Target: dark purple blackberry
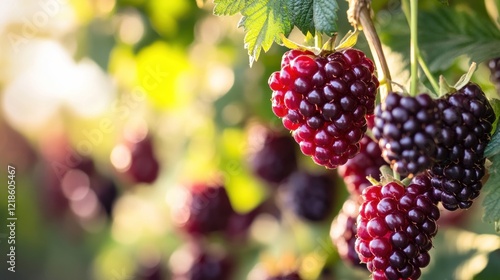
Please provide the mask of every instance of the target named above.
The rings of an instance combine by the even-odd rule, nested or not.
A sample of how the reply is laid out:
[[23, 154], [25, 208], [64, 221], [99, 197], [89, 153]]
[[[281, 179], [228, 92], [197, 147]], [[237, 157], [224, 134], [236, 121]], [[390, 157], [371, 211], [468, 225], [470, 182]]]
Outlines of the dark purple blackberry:
[[361, 195], [363, 189], [371, 185], [371, 184], [366, 177], [370, 176], [377, 180], [380, 180], [380, 167], [386, 164], [385, 160], [381, 156], [382, 153], [380, 148], [377, 143], [373, 141], [370, 137], [364, 136], [360, 143], [360, 153], [353, 158], [348, 160], [346, 164], [338, 167], [338, 173], [343, 179], [350, 194], [358, 196]]
[[490, 70], [491, 74], [490, 78], [491, 82], [495, 84], [496, 87], [498, 92], [500, 93], [500, 58], [494, 58], [496, 59], [491, 59], [488, 63], [488, 67]]
[[333, 220], [330, 231], [330, 236], [333, 243], [336, 247], [340, 257], [344, 262], [354, 266], [366, 269], [366, 265], [361, 263], [360, 259], [355, 249], [356, 233], [356, 220], [359, 213], [359, 208], [360, 204], [358, 195], [353, 197], [350, 197], [345, 201], [341, 210], [335, 219]]
[[179, 213], [176, 214], [177, 217], [185, 217], [184, 221], [179, 220], [183, 229], [190, 234], [207, 234], [212, 232], [225, 230], [229, 222], [230, 218], [234, 213], [233, 209], [226, 191], [224, 187], [219, 185], [215, 186], [208, 185], [204, 183], [199, 183], [191, 186], [189, 191], [189, 195], [186, 200], [183, 208], [179, 209]]
[[341, 51], [318, 56], [308, 51], [291, 50], [285, 53], [282, 60], [281, 71], [273, 73], [269, 79], [269, 86], [273, 90], [272, 99], [272, 108], [275, 115], [282, 119], [283, 124], [292, 134], [304, 154], [312, 157], [315, 162], [328, 168], [334, 168], [345, 163], [348, 159], [353, 157], [359, 152], [359, 142], [367, 130], [365, 115], [373, 113], [376, 93], [379, 83], [374, 74], [374, 66], [372, 61], [365, 56], [363, 52], [355, 49], [348, 49]]
[[438, 161], [430, 170], [431, 181], [434, 188], [434, 199], [441, 202], [447, 210], [466, 209], [472, 205], [472, 201], [478, 196], [482, 187], [481, 179], [485, 175], [484, 158], [484, 151], [491, 138], [490, 133], [496, 117], [492, 108], [480, 87], [473, 83], [469, 83], [457, 92], [453, 94], [449, 94], [438, 100], [438, 106], [442, 114], [443, 126], [441, 136], [441, 143], [438, 147], [437, 157]]
[[274, 276], [266, 278], [266, 280], [302, 280], [297, 272], [293, 272], [283, 275]]
[[117, 199], [119, 195], [118, 187], [114, 181], [110, 178], [100, 174], [90, 174], [90, 187], [95, 193], [104, 211], [108, 217], [111, 217], [114, 204]]
[[439, 208], [432, 202], [431, 195], [432, 186], [429, 179], [424, 173], [416, 176], [407, 188], [396, 182], [391, 182], [384, 185], [370, 186], [363, 191], [362, 197], [364, 201], [360, 208], [360, 212], [357, 221], [357, 239], [355, 243], [355, 248], [362, 262], [366, 263], [368, 269], [371, 273], [374, 280], [418, 279], [421, 274], [421, 268], [426, 267], [430, 261], [430, 256], [428, 252], [432, 247], [432, 239], [437, 233], [436, 221], [440, 215]]
[[377, 106], [375, 113], [375, 126], [373, 129], [373, 135], [379, 143], [382, 153], [383, 158], [387, 161], [396, 172], [405, 177], [409, 175], [414, 175], [422, 171], [431, 167], [434, 162], [436, 154], [436, 145], [440, 131], [440, 117], [438, 108], [436, 103], [428, 94], [421, 94], [415, 97], [403, 96], [397, 93], [389, 93], [384, 103]]
[[258, 215], [262, 213], [263, 209], [259, 206], [246, 213], [238, 213], [234, 212], [229, 219], [228, 223], [225, 229], [226, 235], [231, 238], [236, 242], [245, 240], [247, 236], [248, 231], [253, 222]]
[[188, 249], [182, 247], [172, 254], [170, 262], [171, 268], [173, 275], [172, 280], [228, 280], [233, 279], [231, 275], [233, 268], [233, 264], [227, 256], [218, 251], [211, 251], [201, 248]]
[[151, 136], [146, 135], [144, 138], [138, 141], [132, 141], [126, 138], [123, 143], [118, 144], [113, 150], [111, 157], [112, 157], [112, 162], [117, 171], [128, 181], [135, 183], [143, 183], [150, 184], [154, 182], [159, 175], [160, 165], [155, 153]]
[[113, 205], [119, 195], [118, 188], [113, 179], [106, 175], [101, 173], [95, 167], [93, 159], [88, 157], [83, 156], [73, 149], [66, 136], [62, 135], [48, 136], [49, 144], [42, 140], [42, 146], [41, 150], [42, 158], [36, 171], [37, 181], [39, 185], [42, 208], [47, 210], [48, 217], [59, 220], [70, 211], [75, 215], [86, 220], [96, 219], [103, 215], [111, 217]]
[[333, 206], [335, 183], [333, 179], [326, 175], [319, 175], [302, 172], [296, 172], [289, 176], [282, 186], [284, 195], [284, 202], [285, 206], [292, 210], [297, 216], [309, 221], [322, 221], [330, 215]]
[[279, 183], [294, 171], [297, 167], [297, 157], [295, 151], [296, 145], [293, 139], [290, 135], [285, 135], [265, 129], [262, 129], [258, 135], [252, 134], [252, 140], [250, 144], [251, 149], [250, 154], [250, 166], [253, 172], [260, 178], [270, 183]]

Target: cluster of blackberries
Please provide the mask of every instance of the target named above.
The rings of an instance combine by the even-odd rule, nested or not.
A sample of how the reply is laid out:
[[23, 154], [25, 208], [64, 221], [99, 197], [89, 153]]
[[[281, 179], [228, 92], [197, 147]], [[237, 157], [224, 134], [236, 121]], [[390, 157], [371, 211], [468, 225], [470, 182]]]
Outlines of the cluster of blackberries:
[[428, 169], [434, 189], [432, 198], [437, 202], [441, 202], [447, 210], [465, 209], [470, 207], [473, 199], [477, 197], [482, 186], [481, 180], [485, 173], [484, 165], [485, 161], [483, 157], [484, 151], [491, 138], [490, 134], [495, 117], [494, 111], [480, 87], [473, 83], [469, 83], [456, 92], [434, 100], [424, 93], [415, 97], [402, 96], [396, 93], [390, 93], [383, 104], [377, 106], [375, 114], [375, 126], [373, 130], [374, 137], [378, 140], [384, 159], [391, 164], [394, 170], [403, 176], [415, 175]]

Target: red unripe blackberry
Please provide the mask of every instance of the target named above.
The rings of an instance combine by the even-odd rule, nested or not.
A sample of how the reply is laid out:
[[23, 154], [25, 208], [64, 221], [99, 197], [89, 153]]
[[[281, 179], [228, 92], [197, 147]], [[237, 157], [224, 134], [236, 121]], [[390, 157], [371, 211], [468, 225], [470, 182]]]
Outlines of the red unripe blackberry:
[[370, 176], [377, 180], [380, 180], [380, 167], [387, 163], [385, 161], [381, 155], [382, 153], [380, 148], [377, 143], [373, 141], [370, 137], [364, 136], [360, 143], [360, 152], [354, 158], [350, 159], [343, 165], [338, 167], [338, 173], [343, 179], [350, 194], [358, 196], [361, 195], [363, 189], [371, 185], [371, 184], [366, 177]]
[[356, 224], [356, 220], [359, 213], [360, 202], [358, 196], [351, 196], [345, 201], [341, 210], [335, 219], [333, 220], [330, 231], [330, 235], [332, 242], [337, 248], [340, 257], [344, 262], [354, 266], [366, 269], [366, 265], [361, 263], [360, 259], [355, 249], [356, 233], [357, 233]]
[[441, 143], [438, 147], [438, 162], [430, 169], [431, 181], [434, 188], [434, 199], [441, 202], [447, 210], [465, 209], [471, 207], [473, 199], [478, 196], [482, 186], [481, 179], [485, 175], [484, 158], [484, 151], [491, 138], [490, 134], [492, 125], [496, 118], [493, 109], [479, 86], [473, 83], [469, 83], [454, 94], [449, 94], [438, 100], [438, 106], [442, 114], [443, 126], [441, 136]]
[[285, 135], [262, 128], [262, 129], [254, 133], [251, 133], [252, 137], [249, 141], [249, 145], [251, 149], [249, 157], [250, 163], [250, 167], [254, 173], [260, 178], [270, 183], [276, 184], [281, 182], [297, 168], [297, 158], [295, 150], [296, 148], [294, 140], [289, 134]]
[[333, 179], [325, 174], [314, 174], [303, 172], [295, 172], [287, 178], [287, 179], [281, 187], [283, 192], [284, 202], [285, 206], [292, 210], [295, 215], [309, 221], [322, 221], [330, 215], [333, 206], [335, 183]]
[[199, 183], [192, 185], [189, 191], [189, 195], [186, 199], [184, 207], [177, 210], [176, 217], [180, 217], [184, 220], [179, 220], [177, 221], [184, 230], [191, 234], [207, 234], [212, 232], [225, 230], [234, 212], [225, 188], [221, 185], [213, 186], [202, 183]]
[[348, 159], [353, 157], [359, 152], [359, 142], [367, 129], [365, 115], [373, 113], [376, 93], [379, 83], [374, 74], [374, 66], [372, 61], [365, 56], [363, 52], [355, 49], [346, 50], [330, 53], [323, 56], [317, 56], [308, 51], [292, 50], [285, 53], [282, 60], [281, 71], [273, 73], [269, 79], [269, 86], [273, 90], [272, 99], [272, 109], [275, 115], [282, 119], [283, 124], [292, 134], [304, 154], [312, 157], [315, 162], [328, 168], [334, 168], [345, 163]]
[[430, 261], [428, 252], [432, 247], [432, 239], [437, 232], [436, 220], [441, 216], [439, 210], [430, 197], [432, 188], [429, 178], [425, 175], [421, 174], [416, 176], [407, 188], [396, 182], [391, 182], [384, 185], [370, 186], [363, 191], [362, 197], [364, 201], [360, 208], [360, 212], [357, 221], [357, 239], [355, 243], [355, 248], [362, 262], [366, 263], [368, 269], [372, 274], [373, 279], [418, 279], [421, 273], [420, 269], [427, 266]]
[[403, 176], [414, 175], [422, 171], [431, 167], [434, 162], [436, 154], [436, 143], [439, 139], [441, 122], [438, 108], [436, 103], [428, 94], [421, 94], [415, 97], [403, 96], [397, 93], [389, 93], [384, 103], [377, 106], [375, 113], [375, 126], [373, 129], [373, 135], [377, 140], [382, 151], [382, 156], [391, 166], [396, 172]]

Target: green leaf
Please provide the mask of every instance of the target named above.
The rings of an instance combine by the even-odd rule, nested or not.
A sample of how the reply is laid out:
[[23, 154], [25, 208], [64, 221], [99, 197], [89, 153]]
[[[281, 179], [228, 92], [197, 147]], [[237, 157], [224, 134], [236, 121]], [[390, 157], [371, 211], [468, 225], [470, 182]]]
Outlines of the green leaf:
[[241, 11], [245, 6], [247, 1], [245, 0], [214, 0], [215, 5], [214, 10], [214, 14], [219, 16], [224, 15], [233, 15]]
[[313, 34], [315, 33], [315, 28], [313, 18], [313, 0], [290, 0], [290, 7], [294, 25], [296, 25], [299, 30], [304, 34], [310, 33]]
[[497, 130], [492, 137], [486, 148], [484, 153], [484, 157], [488, 158], [500, 153], [500, 134]]
[[293, 19], [293, 23], [301, 30], [303, 34], [307, 34], [307, 32], [313, 34], [317, 31], [332, 37], [337, 30], [337, 10], [340, 9], [336, 0], [289, 0], [291, 12]]
[[492, 130], [494, 133], [492, 137], [485, 150], [484, 155], [486, 157], [490, 157], [499, 153], [500, 153], [500, 133], [499, 129], [498, 124], [500, 113], [500, 100], [498, 99], [491, 99], [490, 103], [497, 117], [494, 123], [493, 124]]
[[293, 28], [291, 20], [291, 15], [288, 4], [288, 0], [254, 0], [247, 3], [247, 5], [241, 12], [243, 16], [238, 26], [243, 27], [246, 33], [244, 40], [246, 50], [247, 48], [250, 58], [250, 65], [258, 59], [261, 50], [268, 51], [274, 42], [281, 43], [281, 37], [283, 33], [287, 37]]
[[498, 231], [498, 225], [500, 222], [500, 184], [497, 182], [500, 182], [500, 154], [495, 154], [490, 160], [493, 162], [489, 169], [489, 177], [483, 188], [483, 195], [484, 199], [482, 204], [484, 208], [483, 221], [491, 223], [495, 223], [496, 230]]
[[419, 20], [420, 27], [419, 40], [421, 49], [425, 52], [431, 71], [448, 69], [456, 58], [462, 55], [466, 55], [473, 61], [480, 63], [489, 59], [500, 56], [500, 32], [492, 22], [487, 17], [483, 17], [477, 14], [473, 11], [462, 11], [455, 8], [451, 9], [445, 8], [441, 8], [428, 13], [423, 13]]
[[314, 0], [313, 5], [313, 19], [315, 28], [317, 32], [323, 33], [329, 36], [333, 36], [333, 35], [337, 30], [337, 11], [339, 8], [338, 4], [336, 0]]
[[[493, 58], [500, 57], [500, 32], [492, 21], [486, 15], [470, 9], [459, 8], [455, 6], [434, 9], [431, 11], [423, 11], [419, 12], [419, 34], [418, 38], [420, 51], [430, 69], [434, 74], [435, 72], [449, 69], [458, 57], [464, 55], [478, 64]], [[409, 67], [409, 30], [406, 18], [400, 14], [396, 14], [389, 24], [380, 27], [382, 41], [394, 51], [401, 53], [405, 59], [406, 66]]]

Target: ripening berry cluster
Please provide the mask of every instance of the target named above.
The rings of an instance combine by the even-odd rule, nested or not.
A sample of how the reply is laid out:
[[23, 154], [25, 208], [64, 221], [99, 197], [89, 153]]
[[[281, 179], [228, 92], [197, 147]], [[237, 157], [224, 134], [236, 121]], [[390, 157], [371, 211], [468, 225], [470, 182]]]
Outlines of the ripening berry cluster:
[[[360, 51], [352, 49], [316, 55], [309, 51], [291, 50], [283, 55], [280, 71], [272, 73], [268, 82], [272, 92], [272, 110], [282, 121], [285, 128], [290, 130], [302, 153], [311, 157], [315, 163], [330, 168], [338, 168], [338, 174], [342, 177], [350, 195], [339, 213], [332, 223], [330, 234], [341, 258], [348, 263], [367, 268], [372, 274], [373, 279], [419, 279], [422, 268], [428, 265], [430, 260], [429, 251], [432, 247], [432, 239], [437, 233], [437, 221], [440, 215], [437, 205], [441, 203], [448, 210], [465, 209], [470, 207], [482, 187], [481, 180], [485, 174], [484, 151], [491, 138], [492, 125], [496, 118], [494, 112], [485, 95], [479, 86], [471, 82], [454, 92], [434, 100], [426, 93], [413, 96], [392, 92], [375, 109], [375, 98], [378, 82], [373, 73], [373, 63]], [[298, 192], [294, 199], [289, 198], [290, 204], [296, 209], [311, 210], [314, 203], [317, 209], [325, 208], [318, 188], [314, 200], [310, 200], [306, 194], [314, 193], [307, 186], [313, 179], [306, 180], [303, 174], [295, 174], [286, 182]], [[380, 168], [387, 164], [402, 177], [414, 178], [407, 188], [399, 182], [380, 178]], [[373, 139], [365, 135], [369, 125]], [[499, 68], [491, 62], [489, 67]], [[371, 183], [382, 179], [382, 183]]]
[[374, 112], [376, 90], [379, 84], [374, 74], [374, 66], [372, 61], [365, 56], [363, 52], [353, 49], [348, 49], [343, 51], [335, 52], [326, 55], [317, 56], [308, 51], [290, 50], [283, 55], [280, 71], [274, 72], [269, 79], [269, 86], [273, 90], [272, 99], [272, 108], [275, 115], [282, 119], [283, 125], [289, 130], [305, 155], [311, 156], [315, 163], [331, 168], [336, 168], [355, 156], [359, 151], [359, 143], [366, 131], [367, 127], [365, 116]]

